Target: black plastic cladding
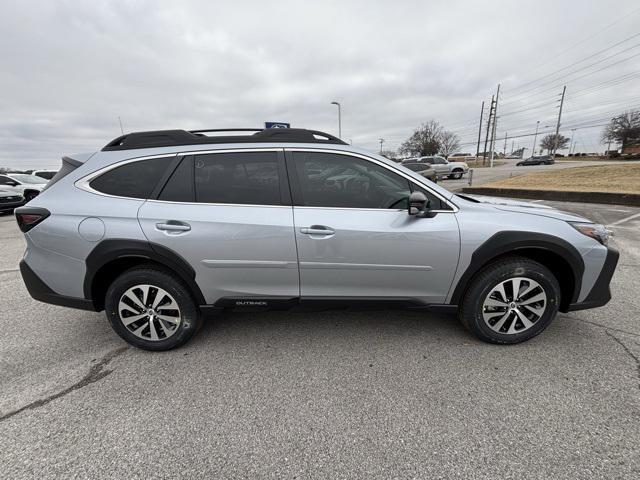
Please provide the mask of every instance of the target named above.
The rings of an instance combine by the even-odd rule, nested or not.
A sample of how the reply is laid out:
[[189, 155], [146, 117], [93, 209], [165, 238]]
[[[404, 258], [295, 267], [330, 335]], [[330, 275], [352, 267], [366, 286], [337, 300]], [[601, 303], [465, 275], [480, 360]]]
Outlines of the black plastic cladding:
[[[242, 128], [238, 129], [200, 130], [189, 131], [183, 130], [170, 130], [135, 132], [118, 137], [107, 144], [101, 151], [108, 151], [188, 145], [203, 144], [248, 143], [303, 143], [348, 145], [347, 143], [329, 134], [319, 131], [303, 129], [251, 129]], [[228, 132], [235, 131], [257, 132], [252, 134], [227, 136], [206, 136], [201, 132]]]

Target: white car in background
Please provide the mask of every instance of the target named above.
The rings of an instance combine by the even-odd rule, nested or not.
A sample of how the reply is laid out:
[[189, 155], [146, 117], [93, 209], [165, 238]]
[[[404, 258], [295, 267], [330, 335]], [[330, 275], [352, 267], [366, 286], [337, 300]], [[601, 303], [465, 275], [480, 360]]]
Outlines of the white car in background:
[[6, 174], [0, 174], [0, 188], [13, 191], [22, 196], [28, 202], [37, 196], [47, 184], [48, 180], [34, 175], [18, 173], [8, 173]]
[[31, 172], [31, 175], [37, 176], [42, 178], [48, 181], [52, 179], [58, 171], [59, 170], [46, 169], [42, 169], [40, 170], [35, 170]]
[[443, 157], [435, 155], [436, 156], [426, 156], [403, 160], [402, 163], [428, 163], [436, 172], [439, 178], [445, 178], [459, 179], [468, 172], [469, 168], [466, 162], [453, 162], [449, 161]]

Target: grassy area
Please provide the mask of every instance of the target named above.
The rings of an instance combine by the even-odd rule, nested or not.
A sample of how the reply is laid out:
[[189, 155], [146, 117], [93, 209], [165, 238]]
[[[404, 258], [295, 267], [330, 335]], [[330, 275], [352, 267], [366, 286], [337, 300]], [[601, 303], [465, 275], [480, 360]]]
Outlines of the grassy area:
[[[488, 159], [486, 160], [486, 164], [483, 165], [483, 161], [482, 158], [481, 158], [476, 161], [475, 159], [466, 161], [466, 162], [470, 168], [479, 168], [490, 167], [490, 160]], [[504, 165], [506, 162], [502, 160], [498, 160], [494, 159], [494, 166]]]
[[640, 164], [613, 165], [593, 166], [569, 168], [560, 170], [550, 170], [522, 175], [515, 177], [497, 181], [482, 185], [484, 187], [529, 189], [538, 190], [573, 191], [590, 192], [640, 193]]

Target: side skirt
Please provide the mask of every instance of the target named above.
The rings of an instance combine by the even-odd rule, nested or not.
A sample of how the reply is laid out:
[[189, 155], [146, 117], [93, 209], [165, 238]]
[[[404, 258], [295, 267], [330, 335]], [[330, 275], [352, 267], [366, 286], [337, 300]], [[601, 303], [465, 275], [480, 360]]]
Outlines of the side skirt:
[[427, 304], [415, 298], [407, 297], [225, 297], [220, 299], [212, 305], [203, 305], [199, 308], [205, 316], [222, 310], [243, 311], [293, 310], [300, 311], [347, 310], [375, 310], [394, 309], [423, 310], [441, 313], [457, 313], [458, 305], [444, 304]]

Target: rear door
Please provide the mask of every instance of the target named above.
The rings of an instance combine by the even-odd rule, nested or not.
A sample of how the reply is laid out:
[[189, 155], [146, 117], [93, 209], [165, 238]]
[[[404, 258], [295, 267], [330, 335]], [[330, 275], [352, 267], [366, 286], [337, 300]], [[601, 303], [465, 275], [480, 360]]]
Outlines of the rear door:
[[148, 240], [175, 251], [189, 262], [196, 272], [196, 280], [208, 304], [221, 303], [232, 305], [254, 301], [262, 305], [299, 296], [299, 283], [292, 208], [282, 149], [266, 148], [245, 150], [201, 152], [186, 154], [156, 198], [145, 202], [139, 212], [139, 221]]
[[[294, 201], [294, 213], [296, 236], [299, 255], [301, 297], [306, 298], [328, 297], [333, 298], [417, 298], [426, 303], [444, 303], [457, 265], [459, 250], [459, 235], [453, 207], [432, 192], [410, 181], [410, 177], [395, 171], [370, 158], [345, 152], [326, 151], [311, 149], [287, 149], [287, 163]], [[432, 218], [417, 218], [407, 214], [407, 201], [411, 190], [422, 190], [430, 199], [433, 207], [438, 213]]]

